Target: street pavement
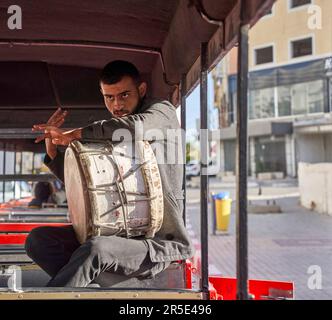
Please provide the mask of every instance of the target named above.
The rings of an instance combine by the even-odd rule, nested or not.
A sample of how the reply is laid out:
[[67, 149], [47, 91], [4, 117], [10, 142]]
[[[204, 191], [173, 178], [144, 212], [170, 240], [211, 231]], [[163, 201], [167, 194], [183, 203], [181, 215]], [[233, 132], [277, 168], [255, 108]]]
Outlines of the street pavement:
[[[295, 299], [304, 300], [332, 300], [332, 216], [324, 215], [300, 207], [297, 180], [284, 180], [282, 181], [272, 181], [263, 183], [260, 191], [258, 184], [254, 181], [250, 181], [248, 193], [252, 204], [266, 204], [268, 199], [273, 199], [276, 205], [280, 206], [282, 213], [270, 213], [248, 214], [248, 247], [249, 279], [258, 279], [295, 282]], [[236, 225], [235, 202], [233, 202], [228, 232], [213, 235], [212, 228], [211, 207], [209, 207], [209, 275], [221, 275], [227, 277], [236, 277]], [[199, 199], [200, 191], [196, 188], [187, 188], [187, 227], [197, 250], [200, 250], [200, 214]], [[230, 191], [232, 197], [235, 201], [235, 183], [222, 183], [214, 179], [210, 185], [210, 192]]]

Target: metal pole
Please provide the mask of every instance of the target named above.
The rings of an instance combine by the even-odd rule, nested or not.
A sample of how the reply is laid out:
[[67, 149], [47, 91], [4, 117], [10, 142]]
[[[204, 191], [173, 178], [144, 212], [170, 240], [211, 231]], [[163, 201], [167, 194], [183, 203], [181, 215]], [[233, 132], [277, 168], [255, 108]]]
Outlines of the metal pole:
[[32, 156], [32, 172], [30, 173], [34, 174], [35, 159], [35, 154], [33, 151]]
[[238, 68], [238, 80], [237, 84], [238, 88], [237, 111], [237, 153], [236, 157], [237, 167], [237, 182], [236, 215], [236, 225], [237, 267], [237, 300], [248, 300], [248, 250], [247, 213], [247, 155], [248, 135], [247, 131], [248, 121], [247, 103], [248, 77], [248, 41], [249, 25], [243, 23], [245, 6], [242, 0], [241, 13], [241, 25], [239, 35]]
[[[16, 175], [16, 146], [15, 144], [14, 151], [14, 175]], [[14, 195], [14, 199], [16, 199], [16, 181], [14, 181], [14, 189], [13, 191]]]
[[[23, 170], [23, 152], [21, 151], [20, 166], [20, 174], [22, 174]], [[20, 182], [20, 199], [22, 196], [22, 182]]]
[[182, 138], [183, 158], [184, 161], [183, 184], [184, 199], [183, 217], [184, 224], [186, 225], [186, 165], [185, 167], [186, 161], [186, 76], [187, 75], [183, 74], [181, 80], [181, 120]]
[[[3, 159], [3, 174], [6, 174], [6, 143], [4, 143]], [[3, 204], [6, 200], [5, 199], [5, 191], [6, 183], [4, 180], [3, 185]]]
[[328, 101], [326, 110], [323, 111], [328, 113], [331, 112], [332, 112], [332, 91], [331, 93], [332, 85], [332, 74], [330, 78], [329, 76], [327, 79], [327, 99]]
[[208, 144], [208, 114], [207, 109], [208, 101], [207, 97], [208, 89], [208, 77], [207, 79], [208, 71], [208, 43], [201, 43], [201, 65], [200, 88], [200, 152], [201, 156], [200, 171], [200, 198], [201, 220], [201, 249], [202, 291], [208, 295], [209, 291], [208, 268], [208, 202], [209, 198], [208, 181], [207, 168], [209, 151]]
[[211, 198], [210, 196], [211, 202], [211, 210], [212, 216], [211, 214], [212, 224], [212, 231], [213, 235], [216, 235], [216, 208], [215, 204], [214, 193], [211, 193]]
[[[3, 189], [2, 194], [2, 202], [4, 202], [4, 193], [5, 185], [3, 180], [2, 187], [2, 191]], [[4, 149], [2, 152], [2, 160], [4, 160]], [[2, 174], [4, 174], [4, 170], [2, 170]], [[2, 145], [3, 147], [3, 144]]]

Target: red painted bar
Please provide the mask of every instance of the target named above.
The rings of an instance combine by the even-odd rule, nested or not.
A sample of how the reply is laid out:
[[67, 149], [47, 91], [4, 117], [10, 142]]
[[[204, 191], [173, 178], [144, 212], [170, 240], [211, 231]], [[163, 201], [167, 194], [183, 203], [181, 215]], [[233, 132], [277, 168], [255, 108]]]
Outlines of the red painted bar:
[[[294, 299], [294, 283], [292, 282], [273, 281], [267, 280], [249, 280], [248, 286], [251, 299], [256, 300], [278, 300], [283, 298], [290, 299]], [[213, 288], [222, 299], [223, 300], [236, 300], [237, 283], [237, 279], [233, 278], [227, 278], [214, 276], [210, 276], [209, 280]], [[281, 297], [278, 299], [278, 291]], [[273, 291], [277, 294], [274, 296]]]
[[188, 259], [184, 262], [185, 264], [185, 275], [186, 285], [186, 289], [192, 289], [192, 273], [193, 269], [191, 261]]
[[17, 245], [24, 244], [28, 235], [27, 233], [25, 234], [0, 234], [0, 244], [3, 245], [9, 245], [13, 244]]
[[19, 245], [23, 245], [28, 235], [31, 230], [38, 227], [47, 226], [58, 227], [72, 225], [69, 223], [0, 223], [0, 245], [10, 245], [14, 244]]
[[71, 223], [58, 223], [52, 222], [54, 223], [0, 223], [0, 233], [9, 232], [13, 233], [18, 232], [29, 232], [33, 229], [37, 227], [48, 226], [59, 227], [64, 226], [71, 225]]

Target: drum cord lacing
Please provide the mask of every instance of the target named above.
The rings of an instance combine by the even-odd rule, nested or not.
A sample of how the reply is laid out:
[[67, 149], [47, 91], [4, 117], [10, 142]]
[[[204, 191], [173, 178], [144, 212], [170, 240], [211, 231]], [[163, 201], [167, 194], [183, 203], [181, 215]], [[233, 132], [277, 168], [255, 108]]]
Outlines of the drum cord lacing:
[[[143, 167], [146, 169], [146, 165], [151, 162], [151, 160], [147, 160], [143, 162], [138, 164], [135, 168], [132, 168], [122, 176], [120, 168], [114, 153], [114, 146], [109, 142], [109, 146], [105, 148], [108, 151], [91, 150], [78, 152], [81, 153], [88, 153], [94, 158], [93, 156], [104, 155], [112, 162], [119, 176], [119, 181], [117, 180], [111, 183], [99, 185], [94, 187], [90, 186], [87, 186], [88, 191], [95, 192], [101, 191], [106, 192], [119, 193], [120, 203], [108, 210], [99, 216], [102, 217], [108, 214], [121, 207], [122, 207], [122, 212], [125, 230], [121, 227], [117, 232], [113, 233], [116, 235], [122, 233], [122, 231], [125, 231], [127, 239], [131, 235], [128, 224], [128, 204], [130, 204], [142, 201], [149, 201], [153, 200], [157, 198], [157, 196], [150, 196], [152, 190], [147, 189], [148, 193], [126, 191], [125, 186], [124, 180], [134, 174], [135, 172]], [[133, 195], [146, 196], [145, 198], [133, 200], [128, 200], [128, 195]], [[107, 224], [100, 225], [95, 223], [94, 225], [99, 228], [102, 227], [112, 229], [114, 229], [114, 227], [107, 226]], [[106, 187], [112, 187], [115, 186], [118, 191], [105, 188]], [[134, 156], [133, 160], [138, 160], [141, 162], [142, 158], [138, 159]], [[134, 227], [136, 230], [140, 229], [139, 225]], [[100, 172], [97, 167], [96, 161], [94, 161], [96, 166], [97, 172]], [[144, 158], [144, 147], [143, 149], [143, 155], [140, 156]], [[144, 226], [140, 227], [144, 229]]]

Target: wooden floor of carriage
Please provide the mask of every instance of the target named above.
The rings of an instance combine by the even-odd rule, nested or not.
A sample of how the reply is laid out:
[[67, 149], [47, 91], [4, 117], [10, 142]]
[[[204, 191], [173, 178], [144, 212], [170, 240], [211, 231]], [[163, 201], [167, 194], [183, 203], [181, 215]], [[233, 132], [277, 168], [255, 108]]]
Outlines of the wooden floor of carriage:
[[[138, 280], [137, 278], [129, 278], [121, 276], [116, 276], [105, 273], [98, 277], [94, 286], [86, 288], [51, 288], [45, 287], [50, 278], [46, 273], [37, 266], [25, 255], [23, 247], [13, 246], [11, 249], [7, 246], [6, 250], [1, 250], [0, 261], [0, 300], [33, 300], [84, 299], [182, 299], [199, 300], [203, 299], [203, 295], [199, 290], [191, 289], [187, 289], [185, 264], [175, 263], [163, 272], [158, 275], [153, 279]], [[16, 274], [17, 280], [17, 292], [9, 288], [8, 281], [11, 275], [8, 268], [14, 265], [18, 266], [20, 274]]]

